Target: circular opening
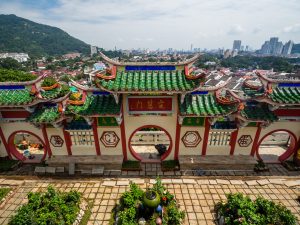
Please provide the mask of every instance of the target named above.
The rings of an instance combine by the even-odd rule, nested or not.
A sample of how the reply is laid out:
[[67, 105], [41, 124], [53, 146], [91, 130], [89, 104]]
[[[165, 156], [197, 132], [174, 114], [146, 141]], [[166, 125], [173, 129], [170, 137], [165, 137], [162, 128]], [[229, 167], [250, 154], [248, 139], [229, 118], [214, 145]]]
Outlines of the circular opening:
[[17, 159], [21, 160], [25, 163], [38, 163], [42, 161], [43, 161], [46, 156], [45, 144], [44, 143], [38, 136], [28, 131], [17, 131], [10, 135], [9, 140], [9, 145], [10, 151]]
[[284, 161], [292, 155], [295, 149], [296, 138], [295, 137], [291, 132], [285, 130], [282, 130], [278, 131], [274, 131], [270, 133], [265, 135], [260, 141], [258, 146], [257, 157], [267, 163], [274, 163]]
[[133, 156], [138, 160], [146, 162], [147, 161], [151, 162], [164, 160], [170, 153], [172, 147], [172, 143], [170, 134], [164, 129], [160, 127], [152, 125], [148, 125], [150, 126], [145, 126], [141, 127], [134, 131], [130, 137], [129, 142], [129, 148]]

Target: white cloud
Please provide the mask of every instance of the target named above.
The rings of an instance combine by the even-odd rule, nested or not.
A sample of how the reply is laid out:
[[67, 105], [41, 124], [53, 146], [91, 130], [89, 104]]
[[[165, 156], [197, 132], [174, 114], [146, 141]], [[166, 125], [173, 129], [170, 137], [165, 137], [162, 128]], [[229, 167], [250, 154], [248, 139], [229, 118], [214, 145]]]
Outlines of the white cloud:
[[286, 28], [280, 34], [279, 38], [290, 39], [300, 43], [300, 36], [297, 30], [300, 19], [299, 6], [298, 0], [262, 0], [258, 2], [246, 0], [212, 0], [208, 1], [190, 0], [91, 0], [57, 0], [58, 4], [47, 7], [38, 8], [34, 5], [27, 5], [18, 0], [0, 0], [0, 13], [8, 14], [12, 13], [37, 22], [59, 27], [74, 36], [90, 44], [106, 48], [118, 47], [127, 49], [134, 48], [148, 48], [152, 49], [165, 48], [189, 49], [191, 44], [195, 47], [206, 48], [231, 47], [233, 39], [238, 38], [242, 40], [243, 44], [258, 48], [267, 39], [288, 24], [296, 24]]
[[290, 26], [285, 27], [283, 30], [284, 33], [299, 33], [300, 35], [300, 23], [295, 24]]

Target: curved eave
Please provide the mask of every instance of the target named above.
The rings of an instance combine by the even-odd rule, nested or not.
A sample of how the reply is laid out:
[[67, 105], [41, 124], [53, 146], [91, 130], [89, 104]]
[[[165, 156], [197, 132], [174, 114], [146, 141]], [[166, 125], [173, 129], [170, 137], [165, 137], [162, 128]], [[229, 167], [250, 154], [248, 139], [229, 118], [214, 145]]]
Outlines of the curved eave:
[[260, 72], [256, 71], [256, 75], [260, 78], [268, 82], [273, 83], [277, 83], [275, 84], [282, 83], [300, 83], [300, 80], [287, 80], [273, 79], [269, 78], [265, 75], [261, 74]]
[[76, 113], [71, 110], [70, 111], [71, 113], [78, 116], [90, 118], [97, 117], [118, 117], [121, 115], [121, 111], [120, 110], [119, 114], [97, 114], [89, 115], [85, 115], [78, 113]]
[[181, 114], [180, 112], [179, 116], [182, 117], [214, 117], [212, 118], [224, 117], [230, 115], [235, 112], [237, 111], [237, 105], [236, 108], [226, 113], [217, 115], [204, 115], [188, 114]]
[[0, 108], [8, 108], [23, 107], [30, 107], [38, 104], [43, 102], [47, 102], [47, 101], [39, 99], [36, 98], [35, 100], [28, 104], [11, 105], [0, 105]]
[[231, 90], [230, 89], [226, 89], [232, 96], [234, 98], [239, 101], [243, 102], [255, 100], [256, 101], [261, 101], [266, 98], [264, 93], [262, 96], [252, 97], [247, 98], [243, 98], [238, 95]]
[[77, 88], [81, 90], [86, 92], [90, 92], [99, 91], [99, 88], [92, 88], [84, 86], [71, 79], [71, 84]]
[[37, 122], [29, 121], [30, 123], [35, 124], [46, 124], [44, 125], [52, 124], [56, 124], [61, 122], [68, 118], [69, 117], [66, 117], [62, 115], [60, 115], [59, 118], [54, 121], [50, 122], [46, 122], [38, 123]]
[[268, 104], [276, 106], [300, 106], [300, 103], [287, 103], [275, 102], [268, 97], [265, 97], [261, 99], [256, 99], [257, 101], [262, 102], [268, 103]]
[[34, 80], [30, 81], [18, 82], [2, 82], [1, 81], [0, 86], [9, 86], [22, 85], [27, 86], [32, 85], [40, 81], [49, 74], [46, 73], [40, 76], [38, 76], [38, 78]]
[[121, 66], [138, 65], [155, 65], [153, 66], [162, 65], [167, 65], [178, 66], [182, 66], [194, 63], [202, 54], [199, 53], [194, 56], [191, 58], [187, 60], [180, 62], [160, 62], [156, 63], [150, 62], [118, 62], [111, 59], [104, 54], [105, 53], [100, 52], [100, 54], [104, 61], [106, 61], [108, 64], [116, 66]]

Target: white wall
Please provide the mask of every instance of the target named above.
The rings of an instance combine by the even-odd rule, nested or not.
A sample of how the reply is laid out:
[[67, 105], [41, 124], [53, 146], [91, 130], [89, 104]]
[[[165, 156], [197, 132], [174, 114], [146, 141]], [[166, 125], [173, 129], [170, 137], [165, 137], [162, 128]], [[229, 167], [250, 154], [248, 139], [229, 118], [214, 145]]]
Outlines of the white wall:
[[[203, 138], [204, 138], [205, 127], [203, 126], [183, 126], [181, 127], [180, 138], [179, 151], [179, 155], [202, 155], [202, 147], [204, 142]], [[185, 146], [182, 141], [182, 137], [184, 136], [187, 131], [198, 131], [199, 134], [202, 140], [201, 141], [196, 147], [185, 147]]]
[[[50, 146], [52, 153], [52, 155], [68, 155], [67, 148], [67, 144], [64, 138], [63, 129], [64, 128], [46, 128], [47, 134], [49, 141]], [[61, 137], [63, 139], [64, 143], [63, 143], [62, 147], [55, 147], [51, 144], [50, 140], [52, 135], [57, 135]]]
[[[97, 128], [99, 143], [100, 147], [101, 155], [123, 155], [122, 148], [122, 143], [120, 127], [99, 127]], [[100, 139], [104, 131], [114, 131], [119, 138], [120, 139], [116, 147], [105, 147], [101, 141]]]

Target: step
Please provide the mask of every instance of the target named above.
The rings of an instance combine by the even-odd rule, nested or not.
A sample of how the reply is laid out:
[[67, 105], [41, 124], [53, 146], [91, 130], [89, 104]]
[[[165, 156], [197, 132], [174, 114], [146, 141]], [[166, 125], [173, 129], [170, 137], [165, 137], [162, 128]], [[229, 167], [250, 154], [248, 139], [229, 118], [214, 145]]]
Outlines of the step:
[[75, 173], [75, 163], [73, 162], [69, 162], [69, 175], [74, 175]]
[[104, 173], [104, 168], [102, 165], [101, 167], [93, 168], [92, 170], [92, 174], [95, 175], [103, 175]]
[[35, 169], [34, 173], [37, 174], [45, 174], [46, 170], [46, 168], [44, 167], [35, 167]]

